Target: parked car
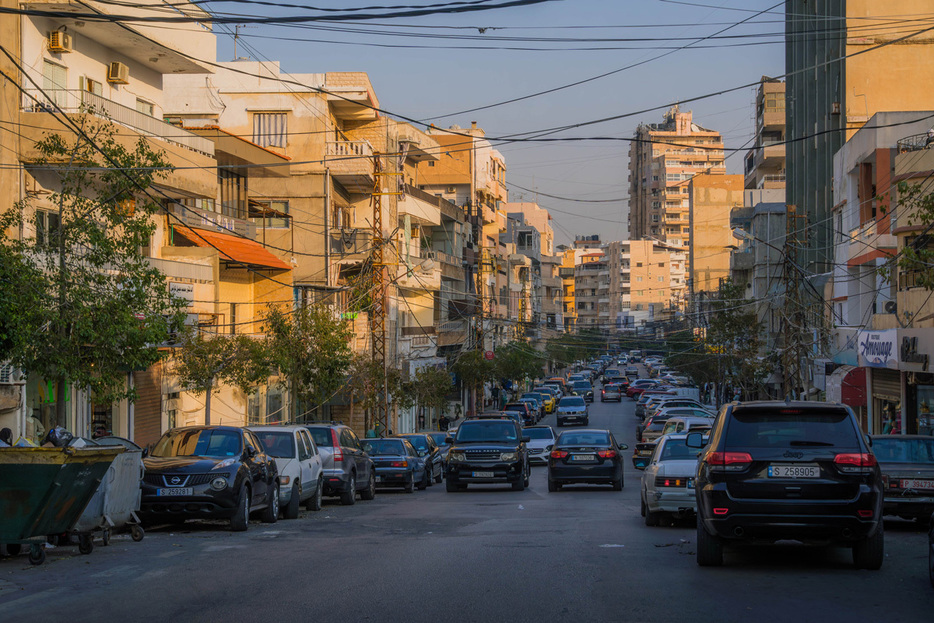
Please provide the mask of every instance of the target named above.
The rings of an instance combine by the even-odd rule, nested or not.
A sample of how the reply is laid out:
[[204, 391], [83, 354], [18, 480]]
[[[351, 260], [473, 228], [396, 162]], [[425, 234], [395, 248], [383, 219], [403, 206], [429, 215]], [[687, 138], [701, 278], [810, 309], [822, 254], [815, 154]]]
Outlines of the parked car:
[[437, 483], [441, 483], [443, 478], [443, 458], [442, 453], [432, 436], [426, 433], [407, 433], [394, 436], [403, 438], [409, 441], [415, 449], [419, 457], [425, 461], [428, 467], [429, 476], [429, 480]]
[[447, 442], [447, 438], [451, 433], [447, 431], [424, 431], [424, 433], [430, 436], [437, 446], [442, 457], [442, 468], [446, 464], [450, 447], [450, 446]]
[[351, 428], [340, 424], [311, 424], [306, 425], [320, 453], [324, 484], [324, 495], [339, 497], [342, 504], [351, 505], [355, 503], [358, 491], [362, 500], [371, 500], [375, 497], [376, 483], [372, 460], [363, 450], [358, 437]]
[[526, 444], [530, 439], [523, 435], [521, 427], [511, 419], [500, 419], [465, 420], [459, 427], [456, 436], [450, 440], [451, 446], [446, 474], [446, 488], [449, 493], [466, 489], [469, 484], [510, 483], [513, 489], [520, 491], [528, 487], [530, 474], [528, 450]]
[[639, 398], [644, 391], [658, 387], [659, 383], [652, 379], [644, 379], [634, 376], [626, 375], [630, 376], [631, 380], [629, 385], [626, 389], [627, 396], [635, 400]]
[[523, 421], [519, 425], [530, 425], [535, 423], [537, 418], [537, 414], [528, 403], [522, 402], [510, 402], [503, 407], [503, 411], [516, 411], [522, 414]]
[[261, 510], [263, 522], [274, 523], [279, 515], [279, 494], [278, 473], [275, 461], [266, 454], [260, 442], [250, 430], [229, 426], [191, 426], [171, 429], [162, 436], [144, 461], [145, 473], [141, 488], [141, 516], [148, 522], [182, 522], [188, 519], [228, 519], [232, 531], [245, 531], [248, 527], [250, 514]]
[[621, 402], [622, 398], [622, 389], [619, 384], [609, 383], [604, 385], [601, 391], [601, 402], [605, 402], [612, 401]]
[[703, 433], [688, 433], [687, 446], [702, 449], [696, 474], [697, 512], [696, 562], [701, 566], [722, 565], [724, 544], [730, 542], [791, 539], [841, 544], [852, 548], [854, 567], [879, 570], [884, 559], [882, 478], [880, 468], [850, 409], [842, 405], [816, 402], [783, 402], [757, 401], [725, 405], [716, 419], [706, 448]]
[[675, 397], [673, 393], [666, 389], [653, 389], [643, 392], [636, 404], [635, 415], [644, 419], [648, 416], [652, 407], [656, 404], [666, 399]]
[[635, 444], [634, 451], [632, 458], [632, 463], [635, 468], [640, 470], [644, 470], [650, 461], [657, 444], [654, 441], [646, 443], [638, 442]]
[[661, 517], [666, 516], [682, 518], [696, 513], [696, 504], [694, 482], [699, 449], [686, 447], [686, 434], [672, 434], [659, 439], [650, 460], [646, 466], [642, 476], [641, 489], [641, 513], [647, 526], [657, 526]]
[[427, 489], [431, 482], [427, 459], [419, 456], [417, 451], [407, 439], [396, 437], [389, 438], [365, 438], [361, 444], [365, 452], [372, 458], [375, 475], [376, 487], [402, 487], [406, 493], [413, 493], [416, 486], [421, 490]]
[[873, 452], [880, 466], [884, 493], [883, 513], [890, 515], [895, 515], [906, 519], [927, 520], [934, 512], [934, 436], [912, 435], [876, 435], [871, 438]]
[[588, 380], [580, 380], [571, 382], [571, 388], [574, 394], [583, 398], [588, 402], [592, 402], [594, 398], [594, 393], [592, 383]]
[[655, 415], [665, 415], [669, 417], [702, 417], [713, 418], [717, 415], [714, 411], [704, 408], [690, 407], [670, 407], [664, 404], [656, 411]]
[[550, 426], [544, 425], [532, 426], [523, 428], [523, 435], [529, 438], [527, 445], [530, 463], [538, 463], [547, 464], [548, 460], [548, 455], [551, 450], [556, 438], [553, 430]]
[[549, 392], [541, 389], [523, 394], [522, 398], [534, 398], [540, 403], [542, 408], [541, 415], [543, 416], [554, 411], [554, 405], [556, 401], [553, 395]]
[[675, 396], [671, 397], [664, 397], [653, 401], [650, 407], [646, 406], [646, 416], [650, 416], [655, 414], [660, 410], [664, 408], [683, 407], [691, 407], [699, 409], [703, 409], [703, 405], [699, 402], [691, 399], [686, 399]]
[[545, 410], [540, 398], [526, 394], [516, 400], [519, 402], [527, 402], [533, 414], [533, 420], [536, 422], [545, 415]]
[[643, 443], [654, 443], [662, 434], [668, 420], [668, 416], [664, 415], [649, 417], [644, 421], [642, 426], [637, 426], [638, 433], [637, 438]]
[[561, 433], [555, 443], [549, 455], [548, 464], [548, 492], [558, 492], [564, 485], [581, 483], [590, 484], [611, 484], [614, 491], [622, 491], [624, 484], [623, 465], [620, 451], [629, 448], [624, 444], [618, 444], [610, 430], [581, 429]]
[[714, 417], [682, 417], [669, 417], [662, 430], [661, 437], [674, 433], [685, 433], [699, 431], [709, 431], [713, 425]]
[[589, 424], [589, 413], [587, 405], [583, 397], [577, 396], [566, 396], [559, 401], [556, 417], [556, 423], [559, 428], [570, 422], [578, 422], [586, 426]]
[[280, 492], [279, 497], [281, 510], [286, 519], [298, 518], [299, 506], [304, 504], [308, 510], [317, 511], [321, 509], [324, 486], [320, 455], [307, 429], [302, 426], [292, 426], [252, 426], [248, 428], [256, 435], [267, 454], [273, 458], [277, 466], [279, 477]]

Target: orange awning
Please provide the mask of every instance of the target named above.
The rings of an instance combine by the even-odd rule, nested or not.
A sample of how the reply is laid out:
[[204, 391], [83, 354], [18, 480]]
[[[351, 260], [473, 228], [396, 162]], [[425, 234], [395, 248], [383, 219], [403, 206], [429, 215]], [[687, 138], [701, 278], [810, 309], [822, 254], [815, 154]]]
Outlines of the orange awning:
[[200, 247], [217, 249], [222, 260], [258, 267], [280, 270], [291, 270], [291, 266], [268, 251], [260, 244], [251, 240], [234, 235], [221, 233], [202, 229], [194, 229], [184, 226], [173, 226], [175, 234], [180, 235], [196, 246]]

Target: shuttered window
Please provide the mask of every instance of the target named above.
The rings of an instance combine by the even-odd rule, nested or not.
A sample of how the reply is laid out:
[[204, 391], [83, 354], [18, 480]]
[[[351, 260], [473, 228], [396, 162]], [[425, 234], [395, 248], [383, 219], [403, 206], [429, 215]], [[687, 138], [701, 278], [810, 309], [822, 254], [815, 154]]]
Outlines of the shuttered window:
[[264, 147], [273, 147], [286, 148], [287, 124], [287, 113], [255, 113], [253, 117], [254, 124], [253, 135], [253, 142]]

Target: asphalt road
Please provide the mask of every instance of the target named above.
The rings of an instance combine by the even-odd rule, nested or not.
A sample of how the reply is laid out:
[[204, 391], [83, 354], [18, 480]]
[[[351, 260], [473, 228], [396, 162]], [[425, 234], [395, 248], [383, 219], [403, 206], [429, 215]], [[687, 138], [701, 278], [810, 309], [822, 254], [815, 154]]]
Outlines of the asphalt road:
[[[723, 569], [698, 568], [694, 559], [694, 527], [686, 523], [648, 529], [639, 515], [639, 472], [627, 465], [624, 491], [615, 493], [608, 487], [570, 487], [548, 494], [544, 467], [534, 467], [531, 488], [517, 493], [504, 486], [473, 488], [464, 493], [448, 493], [439, 485], [411, 494], [380, 491], [375, 500], [345, 507], [331, 499], [321, 511], [271, 525], [253, 522], [247, 533], [230, 533], [222, 523], [153, 529], [140, 544], [122, 535], [84, 557], [73, 547], [51, 548], [45, 565], [31, 568], [24, 556], [0, 559], [0, 621], [308, 621], [449, 622], [472, 621], [755, 621], [907, 621], [930, 622], [934, 616], [934, 593], [927, 580], [925, 532], [913, 523], [894, 521], [886, 523], [886, 561], [881, 571], [855, 571], [848, 550], [808, 548], [795, 544], [728, 551]], [[634, 402], [591, 406], [590, 426], [611, 428], [625, 444], [634, 442]]]

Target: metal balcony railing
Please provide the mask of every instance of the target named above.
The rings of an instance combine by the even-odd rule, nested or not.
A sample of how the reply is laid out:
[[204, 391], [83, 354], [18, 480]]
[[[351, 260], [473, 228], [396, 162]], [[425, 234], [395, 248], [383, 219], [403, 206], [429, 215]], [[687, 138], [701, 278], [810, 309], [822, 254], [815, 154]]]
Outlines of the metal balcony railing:
[[90, 92], [81, 90], [54, 89], [43, 92], [37, 89], [26, 90], [23, 96], [23, 111], [27, 112], [70, 113], [85, 113], [101, 117], [135, 130], [144, 135], [155, 137], [210, 156], [214, 156], [214, 143], [210, 140], [146, 114]]

